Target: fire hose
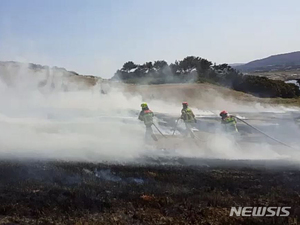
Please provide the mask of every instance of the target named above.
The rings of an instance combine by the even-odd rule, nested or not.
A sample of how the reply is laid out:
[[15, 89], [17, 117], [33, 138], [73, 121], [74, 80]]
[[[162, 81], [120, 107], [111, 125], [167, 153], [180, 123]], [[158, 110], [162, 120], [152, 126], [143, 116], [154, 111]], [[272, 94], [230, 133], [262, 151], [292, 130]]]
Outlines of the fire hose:
[[161, 132], [157, 126], [153, 123], [154, 126], [163, 137], [166, 138], [166, 136]]
[[178, 123], [181, 118], [178, 118], [175, 126], [174, 129], [172, 136], [175, 134], [178, 124]]
[[239, 118], [235, 116], [233, 117], [244, 123], [253, 129], [264, 135], [269, 138], [276, 142], [281, 144], [289, 148], [296, 150], [296, 149], [283, 142], [280, 141], [272, 137], [260, 130], [251, 125], [244, 120]]

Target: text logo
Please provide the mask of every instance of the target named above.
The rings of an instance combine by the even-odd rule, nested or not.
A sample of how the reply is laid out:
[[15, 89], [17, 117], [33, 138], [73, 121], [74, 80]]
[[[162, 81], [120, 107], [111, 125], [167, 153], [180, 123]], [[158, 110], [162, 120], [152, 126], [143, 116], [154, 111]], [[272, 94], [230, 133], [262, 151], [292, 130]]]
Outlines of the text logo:
[[265, 217], [263, 216], [270, 217], [278, 216], [281, 217], [286, 217], [290, 215], [290, 211], [291, 207], [231, 207], [230, 214], [230, 216], [234, 216], [251, 217]]

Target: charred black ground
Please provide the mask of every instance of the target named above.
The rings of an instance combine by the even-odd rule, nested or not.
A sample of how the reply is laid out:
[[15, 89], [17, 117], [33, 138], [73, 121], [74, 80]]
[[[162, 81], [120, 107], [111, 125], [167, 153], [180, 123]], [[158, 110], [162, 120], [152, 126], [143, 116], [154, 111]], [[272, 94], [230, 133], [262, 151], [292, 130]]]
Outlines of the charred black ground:
[[[177, 159], [175, 165], [171, 165], [171, 160], [165, 165], [160, 165], [153, 161], [153, 164], [144, 165], [134, 164], [129, 165], [97, 163], [22, 161], [0, 161], [0, 224], [162, 224], [295, 224], [299, 219], [300, 168], [293, 163], [272, 161], [235, 161], [213, 160]], [[292, 206], [291, 215], [287, 217], [276, 217], [272, 218], [264, 217], [229, 217], [230, 206]]]

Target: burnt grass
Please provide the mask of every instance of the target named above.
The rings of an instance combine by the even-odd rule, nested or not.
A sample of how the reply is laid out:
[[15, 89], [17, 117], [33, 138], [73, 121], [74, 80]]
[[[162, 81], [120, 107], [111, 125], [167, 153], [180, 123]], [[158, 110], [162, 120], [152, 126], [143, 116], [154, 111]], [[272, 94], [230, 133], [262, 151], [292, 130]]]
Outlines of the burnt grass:
[[[210, 165], [206, 164], [198, 165], [132, 165], [96, 163], [62, 162], [20, 161], [0, 161], [0, 224], [7, 224], [298, 224], [300, 212], [300, 170], [294, 166], [266, 167], [264, 163], [252, 166], [242, 162], [238, 165], [230, 163]], [[292, 206], [290, 217], [229, 217], [229, 213], [232, 206]]]

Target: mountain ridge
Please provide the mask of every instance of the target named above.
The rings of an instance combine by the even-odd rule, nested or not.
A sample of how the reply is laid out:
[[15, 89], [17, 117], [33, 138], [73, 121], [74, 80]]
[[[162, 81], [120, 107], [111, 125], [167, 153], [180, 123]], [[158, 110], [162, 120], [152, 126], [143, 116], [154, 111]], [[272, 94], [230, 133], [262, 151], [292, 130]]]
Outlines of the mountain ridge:
[[232, 66], [236, 69], [242, 72], [261, 72], [274, 71], [283, 70], [300, 69], [300, 51], [294, 51], [294, 52], [278, 54], [269, 56], [261, 59], [258, 59], [254, 60], [242, 65]]

